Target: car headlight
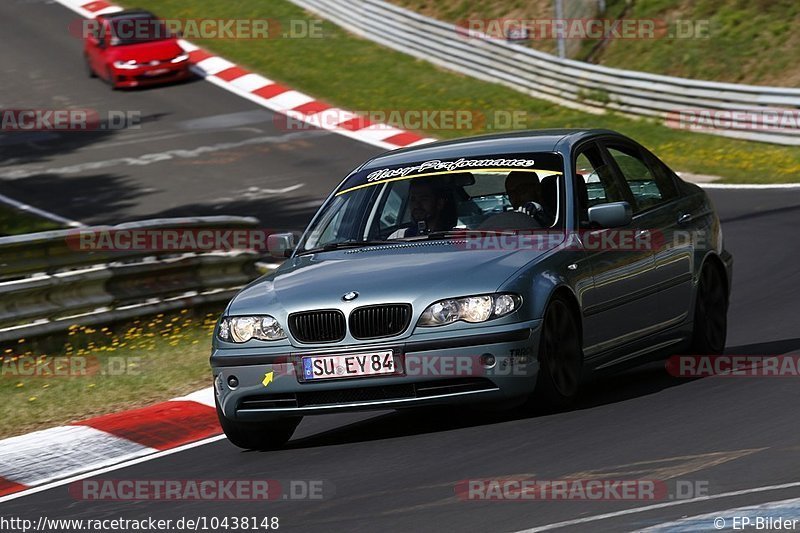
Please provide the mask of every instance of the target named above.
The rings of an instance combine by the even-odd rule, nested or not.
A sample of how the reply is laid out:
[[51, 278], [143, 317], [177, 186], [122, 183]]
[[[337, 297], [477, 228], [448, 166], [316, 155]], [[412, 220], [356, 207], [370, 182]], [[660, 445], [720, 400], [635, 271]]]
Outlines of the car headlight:
[[218, 331], [218, 337], [222, 340], [228, 342], [243, 343], [253, 339], [272, 341], [285, 339], [286, 335], [279, 323], [274, 317], [267, 315], [260, 316], [246, 316], [226, 317], [221, 320]]
[[521, 307], [522, 300], [520, 296], [512, 294], [494, 294], [492, 295], [482, 295], [437, 301], [428, 307], [422, 314], [417, 325], [425, 327], [441, 326], [462, 320], [471, 323], [478, 323], [508, 315]]
[[171, 63], [178, 63], [186, 61], [190, 58], [188, 54], [183, 54], [176, 57], [171, 60]]
[[119, 69], [134, 69], [138, 67], [138, 63], [134, 60], [130, 60], [128, 61], [116, 61], [114, 62], [114, 66]]

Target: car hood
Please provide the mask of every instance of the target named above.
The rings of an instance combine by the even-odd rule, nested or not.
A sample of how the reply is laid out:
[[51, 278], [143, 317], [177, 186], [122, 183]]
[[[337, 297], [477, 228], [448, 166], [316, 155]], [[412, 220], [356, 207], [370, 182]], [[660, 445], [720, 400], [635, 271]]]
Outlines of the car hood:
[[134, 60], [138, 62], [144, 62], [156, 60], [161, 61], [168, 61], [184, 53], [183, 49], [179, 45], [175, 39], [168, 39], [158, 41], [144, 42], [113, 47], [111, 55], [115, 61], [127, 61]]
[[[542, 256], [546, 251], [522, 250], [467, 250], [453, 242], [420, 242], [401, 245], [382, 246], [321, 253], [291, 258], [274, 273], [253, 283], [241, 291], [229, 306], [228, 313], [234, 315], [273, 313], [283, 315], [302, 310], [353, 307], [381, 303], [410, 303], [418, 310], [439, 299], [495, 292], [511, 277], [527, 264]], [[343, 295], [352, 291], [358, 292], [358, 297], [350, 303], [343, 302]]]

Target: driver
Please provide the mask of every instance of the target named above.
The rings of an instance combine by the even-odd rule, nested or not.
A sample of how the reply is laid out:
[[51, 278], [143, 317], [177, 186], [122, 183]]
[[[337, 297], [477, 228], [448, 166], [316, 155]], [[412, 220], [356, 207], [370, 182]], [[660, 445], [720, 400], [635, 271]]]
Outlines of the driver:
[[449, 188], [438, 179], [417, 179], [411, 181], [409, 189], [409, 208], [413, 223], [411, 227], [399, 229], [390, 235], [389, 239], [408, 237], [439, 231], [446, 231], [453, 227], [452, 217], [448, 212], [451, 201]]

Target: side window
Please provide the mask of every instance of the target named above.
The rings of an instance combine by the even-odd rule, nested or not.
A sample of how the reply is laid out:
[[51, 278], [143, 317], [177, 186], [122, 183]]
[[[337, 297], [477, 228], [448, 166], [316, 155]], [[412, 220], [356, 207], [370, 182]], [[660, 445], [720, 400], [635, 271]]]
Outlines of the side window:
[[673, 173], [667, 166], [652, 154], [645, 154], [645, 160], [653, 171], [657, 185], [664, 199], [669, 200], [677, 197], [679, 194]]
[[587, 207], [608, 202], [608, 195], [605, 186], [600, 179], [595, 166], [591, 162], [585, 152], [579, 155], [576, 160], [576, 177], [583, 180], [587, 191]]
[[675, 194], [674, 187], [668, 187], [662, 178], [657, 179], [653, 171], [645, 162], [637, 149], [619, 146], [608, 146], [608, 152], [619, 168], [635, 200], [634, 212], [643, 211], [673, 198]]
[[575, 171], [577, 195], [580, 221], [586, 221], [588, 217], [587, 210], [595, 205], [626, 200], [619, 187], [610, 168], [606, 165], [598, 146], [592, 145], [579, 153], [575, 161]]

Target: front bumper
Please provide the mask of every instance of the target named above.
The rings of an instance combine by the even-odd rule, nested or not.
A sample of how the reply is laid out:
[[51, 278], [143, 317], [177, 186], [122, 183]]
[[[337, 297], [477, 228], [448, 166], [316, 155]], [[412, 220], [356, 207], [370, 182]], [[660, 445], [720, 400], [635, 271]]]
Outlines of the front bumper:
[[191, 75], [189, 67], [191, 64], [187, 61], [182, 63], [172, 64], [168, 63], [156, 66], [150, 66], [133, 69], [125, 69], [113, 68], [114, 83], [117, 88], [131, 88], [161, 84], [185, 80]]
[[[533, 390], [538, 371], [537, 352], [541, 321], [537, 320], [471, 331], [462, 331], [455, 335], [414, 335], [400, 341], [389, 341], [367, 345], [336, 346], [323, 349], [292, 348], [281, 353], [263, 354], [216, 350], [211, 358], [215, 393], [224, 415], [230, 419], [244, 421], [266, 421], [284, 417], [309, 415], [338, 411], [352, 411], [509, 400], [523, 396]], [[345, 354], [390, 349], [395, 353], [399, 375], [304, 382], [300, 370], [302, 357], [310, 355]], [[481, 356], [494, 356], [494, 365], [488, 368]], [[239, 383], [234, 388], [228, 384], [232, 376]]]

